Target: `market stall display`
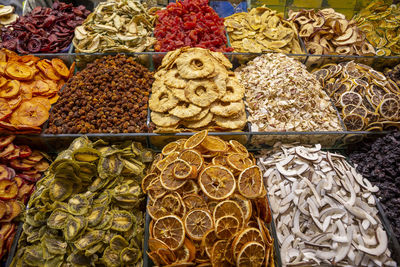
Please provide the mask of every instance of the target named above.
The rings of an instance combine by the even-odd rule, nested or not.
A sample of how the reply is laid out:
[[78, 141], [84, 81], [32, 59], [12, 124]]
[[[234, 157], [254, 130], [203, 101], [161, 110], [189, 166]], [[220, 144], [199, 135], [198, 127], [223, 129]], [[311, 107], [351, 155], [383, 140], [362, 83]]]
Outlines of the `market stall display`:
[[75, 27], [79, 26], [90, 13], [83, 5], [75, 7], [71, 4], [56, 1], [51, 8], [37, 7], [25, 16], [21, 16], [17, 21], [6, 27], [2, 27], [0, 37], [2, 41], [1, 47], [23, 54], [36, 53], [52, 53], [67, 52], [73, 38]]
[[221, 53], [199, 48], [182, 48], [168, 53], [163, 59], [160, 67], [156, 73], [149, 102], [149, 107], [151, 111], [151, 120], [156, 125], [159, 132], [172, 132], [187, 130], [196, 130], [206, 128], [217, 130], [241, 130], [247, 122], [243, 99], [244, 95], [244, 89], [233, 72], [229, 71], [232, 67], [230, 61]]
[[302, 54], [303, 52], [300, 45], [296, 28], [293, 22], [288, 21], [283, 18], [283, 14], [265, 7], [252, 8], [249, 12], [243, 12], [234, 14], [226, 18], [224, 23], [226, 27], [230, 39], [230, 43], [235, 52], [249, 52], [256, 53], [276, 51], [277, 52], [292, 54]]
[[355, 266], [398, 266], [391, 258], [391, 253], [388, 248], [388, 236], [378, 216], [374, 195], [379, 190], [377, 186], [373, 186], [369, 180], [357, 172], [345, 159], [342, 155], [321, 151], [321, 146], [317, 145], [308, 147], [291, 145], [277, 145], [273, 150], [265, 152], [259, 159], [258, 164], [263, 170], [273, 217], [275, 221], [282, 262], [283, 266], [299, 264], [313, 265], [332, 264]]
[[[310, 54], [321, 55], [353, 55], [368, 56], [375, 55], [375, 49], [366, 39], [365, 35], [357, 26], [356, 20], [347, 20], [344, 15], [331, 8], [316, 11], [312, 10], [289, 11], [288, 20], [294, 22], [299, 32], [299, 36], [303, 39], [307, 50]], [[317, 57], [312, 57], [308, 59], [314, 62], [320, 59]]]
[[31, 195], [35, 188], [35, 183], [41, 179], [42, 175], [47, 169], [49, 165], [47, 158], [40, 151], [32, 150], [28, 145], [16, 145], [14, 141], [16, 136], [13, 135], [9, 136], [4, 136], [0, 137], [0, 201], [0, 260], [6, 257], [11, 248], [19, 222], [23, 219], [23, 211]]
[[389, 79], [390, 79], [395, 82], [398, 87], [400, 86], [400, 63], [392, 68], [386, 68], [384, 71], [385, 76]]
[[49, 116], [49, 111], [52, 104], [56, 103], [59, 97], [58, 92], [64, 84], [73, 73], [73, 66], [70, 70], [61, 59], [55, 58], [50, 60], [37, 57], [30, 55], [18, 56], [16, 53], [3, 49], [0, 52], [0, 133], [40, 133], [42, 124], [46, 122]]
[[141, 209], [145, 197], [141, 191], [140, 184], [147, 163], [152, 161], [152, 153], [143, 148], [141, 144], [129, 142], [119, 145], [108, 145], [101, 140], [93, 143], [85, 137], [80, 137], [73, 142], [68, 149], [60, 153], [56, 159], [51, 165], [49, 171], [44, 178], [37, 183], [37, 187], [30, 200], [17, 253], [12, 266], [59, 266], [63, 263], [88, 266], [102, 264], [108, 266], [142, 266], [142, 251], [144, 231], [144, 214]]
[[13, 23], [17, 20], [19, 16], [18, 15], [14, 13], [14, 8], [15, 7], [11, 6], [0, 5], [0, 30], [1, 28]]
[[394, 127], [400, 127], [400, 90], [396, 83], [386, 77], [381, 73], [366, 65], [357, 63], [352, 61], [335, 64], [328, 64], [312, 72], [324, 87], [324, 89], [334, 102], [336, 106], [342, 114], [344, 123], [348, 131], [359, 131], [363, 130], [374, 131], [380, 131], [387, 128]]
[[374, 0], [358, 14], [354, 18], [358, 25], [359, 29], [365, 33], [367, 40], [376, 48], [378, 56], [391, 56], [400, 54], [399, 29], [400, 15], [399, 4], [391, 4], [390, 1], [378, 1]]
[[360, 173], [374, 185], [378, 186], [379, 188], [377, 195], [383, 206], [385, 212], [391, 224], [397, 239], [400, 239], [400, 198], [399, 191], [400, 163], [400, 132], [396, 132], [387, 135], [373, 142], [362, 143], [362, 146], [352, 147], [357, 149], [350, 154], [350, 159], [356, 166], [357, 171]]
[[154, 36], [158, 39], [155, 47], [155, 51], [166, 52], [179, 48], [188, 46], [193, 47], [199, 47], [209, 49], [213, 51], [228, 52], [233, 50], [227, 46], [227, 40], [224, 25], [224, 19], [219, 17], [217, 13], [208, 5], [208, 0], [184, 0], [177, 3], [172, 2], [164, 9], [156, 12], [157, 18], [156, 26], [154, 30]]
[[75, 28], [75, 36], [73, 40], [76, 53], [114, 52], [139, 52], [151, 50], [156, 41], [152, 34], [156, 17], [152, 13], [152, 9], [148, 10], [145, 6], [138, 1], [134, 0], [124, 0], [120, 1], [108, 1], [100, 3], [88, 18], [84, 21], [82, 25]]
[[190, 263], [200, 264], [207, 263], [216, 266], [274, 266], [274, 251], [273, 240], [266, 226], [271, 220], [271, 215], [266, 197], [261, 169], [255, 165], [254, 158], [243, 145], [233, 140], [228, 142], [214, 136], [208, 136], [206, 131], [202, 131], [186, 139], [181, 139], [166, 145], [151, 166], [147, 175], [142, 181], [142, 188], [149, 196], [147, 210], [152, 219], [150, 225], [149, 256], [157, 266], [163, 266], [175, 263], [185, 264]]
[[269, 53], [258, 57], [251, 61], [247, 64], [235, 70], [239, 80], [245, 88], [246, 106], [249, 113], [249, 121], [251, 124], [251, 130], [256, 132], [271, 131], [269, 132], [292, 131], [302, 132], [305, 131], [338, 131], [342, 130], [339, 119], [328, 97], [315, 77], [307, 71], [305, 66], [301, 63], [283, 54], [277, 53]]
[[124, 133], [147, 132], [152, 130], [147, 125], [147, 112], [148, 100], [152, 84], [154, 80], [153, 75], [150, 71], [135, 61], [133, 57], [129, 57], [124, 55], [118, 55], [114, 56], [105, 56], [87, 65], [87, 67], [72, 77], [60, 93], [60, 99], [53, 107], [50, 116], [46, 133], [52, 134], [71, 133]]

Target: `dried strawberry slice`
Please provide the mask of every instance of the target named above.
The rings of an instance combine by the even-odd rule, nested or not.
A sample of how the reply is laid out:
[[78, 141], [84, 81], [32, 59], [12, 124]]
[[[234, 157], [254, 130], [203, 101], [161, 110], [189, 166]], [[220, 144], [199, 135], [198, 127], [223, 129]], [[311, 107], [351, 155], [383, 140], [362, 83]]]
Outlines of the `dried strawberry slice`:
[[10, 180], [6, 179], [2, 179], [4, 180], [0, 180], [0, 199], [5, 199], [3, 200], [11, 199], [15, 198], [17, 196], [18, 192], [18, 186], [15, 181]]

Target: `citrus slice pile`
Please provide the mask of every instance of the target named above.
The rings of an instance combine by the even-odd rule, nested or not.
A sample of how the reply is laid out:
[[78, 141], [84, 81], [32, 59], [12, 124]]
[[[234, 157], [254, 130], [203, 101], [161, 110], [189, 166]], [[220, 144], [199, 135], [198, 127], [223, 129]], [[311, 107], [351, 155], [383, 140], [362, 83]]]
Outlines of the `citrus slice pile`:
[[73, 73], [74, 65], [69, 70], [61, 59], [55, 58], [51, 60], [43, 59], [30, 55], [20, 56], [13, 52], [3, 49], [0, 52], [0, 133], [39, 133], [41, 130], [40, 126], [49, 119], [49, 111], [52, 104], [56, 103], [59, 97], [58, 92], [68, 79]]
[[400, 129], [400, 90], [396, 83], [391, 80], [381, 73], [365, 65], [351, 61], [337, 64], [328, 64], [320, 68], [313, 71], [324, 86], [325, 91], [329, 94], [336, 106], [342, 114], [343, 121], [348, 131], [360, 131], [364, 130], [371, 131], [381, 131], [390, 128], [396, 128]]
[[241, 143], [234, 140], [227, 142], [218, 137], [208, 135], [207, 130], [195, 134], [187, 139], [182, 139], [169, 143], [156, 158], [142, 182], [142, 188], [149, 196], [147, 210], [151, 218], [150, 229], [149, 250], [148, 254], [155, 265], [161, 266], [274, 266], [274, 253], [273, 240], [266, 226], [272, 220], [264, 185], [263, 175], [254, 158]]

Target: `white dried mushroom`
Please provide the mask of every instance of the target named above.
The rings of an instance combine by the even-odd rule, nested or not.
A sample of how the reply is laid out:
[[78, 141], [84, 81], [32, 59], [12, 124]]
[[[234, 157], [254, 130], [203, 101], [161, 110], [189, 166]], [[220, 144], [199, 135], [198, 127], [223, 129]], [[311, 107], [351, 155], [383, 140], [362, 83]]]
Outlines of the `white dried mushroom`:
[[275, 221], [283, 266], [314, 266], [335, 264], [339, 266], [398, 266], [391, 258], [391, 254], [388, 248], [388, 237], [378, 216], [374, 195], [379, 189], [364, 178], [346, 161], [344, 156], [322, 151], [320, 145], [309, 147], [277, 144], [272, 151], [264, 151], [258, 161], [259, 166], [264, 169], [264, 177], [272, 212]]

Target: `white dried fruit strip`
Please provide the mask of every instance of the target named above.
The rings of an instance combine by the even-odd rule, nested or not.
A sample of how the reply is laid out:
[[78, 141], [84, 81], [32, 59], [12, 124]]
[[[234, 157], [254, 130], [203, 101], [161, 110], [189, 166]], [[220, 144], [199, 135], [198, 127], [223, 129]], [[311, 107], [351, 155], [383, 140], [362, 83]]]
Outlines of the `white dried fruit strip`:
[[276, 145], [272, 151], [264, 151], [258, 160], [258, 164], [264, 171], [264, 177], [272, 212], [275, 221], [283, 266], [298, 264], [304, 266], [315, 266], [334, 263], [343, 266], [398, 266], [391, 258], [391, 254], [388, 248], [388, 237], [378, 217], [378, 212], [373, 194], [379, 190], [353, 168], [342, 155], [321, 151], [321, 144], [310, 147], [287, 145]]

